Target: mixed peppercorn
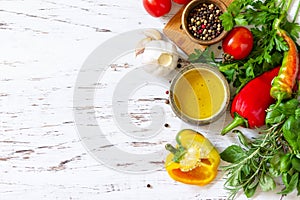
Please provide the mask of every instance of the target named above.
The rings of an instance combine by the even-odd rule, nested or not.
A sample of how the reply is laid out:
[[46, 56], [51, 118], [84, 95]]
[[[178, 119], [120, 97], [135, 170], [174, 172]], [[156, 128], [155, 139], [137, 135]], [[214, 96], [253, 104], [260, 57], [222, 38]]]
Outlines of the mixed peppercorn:
[[194, 8], [191, 11], [188, 15], [187, 23], [188, 25], [188, 30], [196, 39], [205, 40], [211, 40], [215, 38], [221, 34], [224, 29], [221, 21], [218, 17], [223, 14], [219, 7], [213, 4], [211, 4], [203, 3], [198, 5]]

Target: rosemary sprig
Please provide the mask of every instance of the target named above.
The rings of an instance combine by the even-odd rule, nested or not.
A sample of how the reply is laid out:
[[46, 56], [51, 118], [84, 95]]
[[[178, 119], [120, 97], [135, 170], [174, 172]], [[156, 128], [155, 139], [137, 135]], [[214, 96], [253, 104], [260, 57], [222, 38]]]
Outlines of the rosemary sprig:
[[[282, 135], [281, 133], [282, 123], [281, 123], [276, 126], [272, 126], [272, 127], [264, 131], [265, 133], [262, 137], [258, 138], [251, 142], [246, 142], [240, 139], [239, 140], [243, 147], [236, 145], [231, 145], [221, 153], [221, 158], [226, 161], [232, 163], [221, 168], [226, 172], [227, 179], [224, 185], [226, 189], [230, 191], [229, 199], [234, 199], [239, 191], [243, 190], [245, 194], [248, 198], [253, 196], [258, 186], [260, 186], [263, 191], [268, 191], [274, 189], [276, 185], [274, 179], [273, 169], [269, 166], [274, 155], [280, 154], [283, 148]], [[239, 138], [245, 138], [241, 131], [234, 131], [238, 134]]]

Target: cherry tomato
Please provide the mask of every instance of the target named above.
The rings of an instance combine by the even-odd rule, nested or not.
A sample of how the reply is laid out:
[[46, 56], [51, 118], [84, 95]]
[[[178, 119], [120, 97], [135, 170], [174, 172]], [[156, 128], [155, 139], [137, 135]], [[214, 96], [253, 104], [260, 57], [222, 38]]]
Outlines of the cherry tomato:
[[171, 4], [172, 6], [171, 0], [143, 0], [143, 4], [145, 9], [151, 16], [156, 17], [160, 17], [168, 13], [171, 9]]
[[172, 1], [178, 4], [186, 4], [190, 2], [192, 0], [174, 0]]
[[252, 50], [253, 46], [253, 36], [250, 30], [245, 27], [236, 27], [232, 29], [222, 41], [222, 45], [224, 53], [232, 55], [235, 60], [240, 60], [245, 58], [249, 55]]

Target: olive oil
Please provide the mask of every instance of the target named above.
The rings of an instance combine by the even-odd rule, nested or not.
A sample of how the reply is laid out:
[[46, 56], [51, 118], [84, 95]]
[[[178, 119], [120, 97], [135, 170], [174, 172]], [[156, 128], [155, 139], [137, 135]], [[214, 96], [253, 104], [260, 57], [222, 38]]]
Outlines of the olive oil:
[[224, 85], [220, 79], [216, 74], [209, 70], [200, 68], [195, 68], [184, 73], [177, 81], [174, 87], [174, 91], [173, 92], [175, 103], [178, 109], [182, 114], [195, 119], [204, 119], [209, 118], [215, 115], [221, 110], [225, 103], [225, 89]]

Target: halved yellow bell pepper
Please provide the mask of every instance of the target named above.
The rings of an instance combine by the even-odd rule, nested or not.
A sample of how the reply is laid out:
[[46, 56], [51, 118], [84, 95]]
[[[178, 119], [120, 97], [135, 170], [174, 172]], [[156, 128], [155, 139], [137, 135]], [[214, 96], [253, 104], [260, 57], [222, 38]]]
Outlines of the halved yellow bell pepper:
[[177, 181], [184, 183], [202, 186], [207, 184], [214, 180], [216, 176], [218, 171], [218, 167], [220, 163], [220, 157], [218, 152], [208, 139], [201, 134], [193, 130], [189, 129], [184, 129], [177, 134], [176, 139], [177, 144], [176, 148], [169, 144], [166, 145], [166, 149], [172, 152], [166, 157], [165, 167], [170, 177]]

